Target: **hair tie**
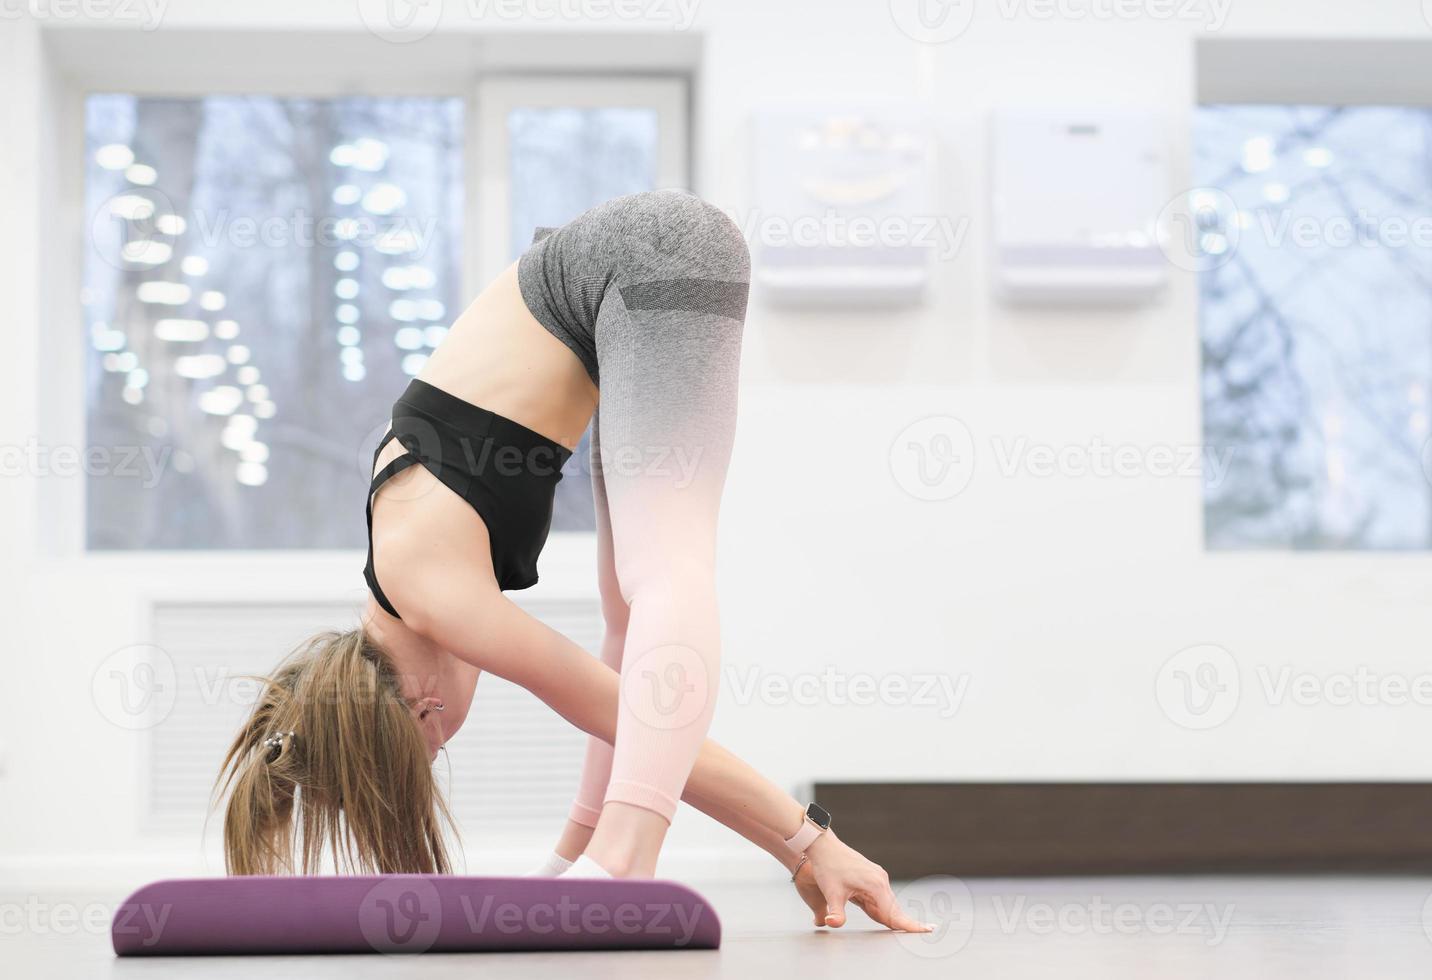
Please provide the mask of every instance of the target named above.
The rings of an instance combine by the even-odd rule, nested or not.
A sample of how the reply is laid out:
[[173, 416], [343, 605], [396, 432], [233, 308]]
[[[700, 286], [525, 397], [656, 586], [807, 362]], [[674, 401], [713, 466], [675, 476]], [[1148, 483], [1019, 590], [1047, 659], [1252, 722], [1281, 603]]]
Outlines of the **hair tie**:
[[284, 746], [284, 739], [287, 738], [291, 741], [297, 737], [295, 731], [277, 733], [266, 738], [261, 743], [264, 748], [268, 750], [267, 762], [273, 762], [281, 753]]

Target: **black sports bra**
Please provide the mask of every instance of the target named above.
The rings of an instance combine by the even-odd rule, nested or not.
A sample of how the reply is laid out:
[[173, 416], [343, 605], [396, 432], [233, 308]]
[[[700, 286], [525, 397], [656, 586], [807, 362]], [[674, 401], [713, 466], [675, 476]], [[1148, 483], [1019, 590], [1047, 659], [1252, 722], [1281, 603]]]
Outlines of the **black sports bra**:
[[526, 589], [538, 582], [536, 562], [549, 534], [555, 490], [571, 450], [523, 426], [414, 378], [393, 407], [391, 428], [375, 450], [374, 466], [387, 444], [395, 439], [407, 450], [373, 475], [367, 498], [368, 551], [364, 577], [377, 602], [391, 615], [401, 618], [381, 589], [374, 570], [372, 538], [372, 501], [384, 482], [410, 466], [420, 464], [476, 510], [488, 529], [493, 568], [502, 591]]

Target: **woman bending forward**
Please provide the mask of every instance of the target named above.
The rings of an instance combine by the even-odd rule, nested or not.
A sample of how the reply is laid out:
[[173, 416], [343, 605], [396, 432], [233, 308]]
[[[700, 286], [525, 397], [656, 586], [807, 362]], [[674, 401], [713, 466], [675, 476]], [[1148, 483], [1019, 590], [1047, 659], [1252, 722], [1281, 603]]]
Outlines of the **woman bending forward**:
[[[277, 669], [224, 761], [226, 862], [233, 875], [316, 870], [327, 849], [347, 868], [377, 873], [445, 873], [451, 870], [441, 832], [446, 813], [431, 763], [467, 717], [480, 672], [486, 670], [526, 688], [590, 736], [580, 788], [555, 852], [538, 873], [651, 877], [673, 813], [682, 799], [735, 830], [785, 864], [819, 925], [841, 926], [850, 901], [891, 929], [924, 930], [900, 910], [883, 870], [838, 840], [818, 806], [808, 810], [706, 736], [719, 684], [720, 639], [714, 576], [717, 515], [734, 432], [739, 355], [749, 282], [749, 252], [736, 226], [716, 208], [684, 192], [658, 191], [617, 198], [546, 234], [479, 295], [399, 399], [375, 458], [369, 501], [368, 599], [362, 629], [317, 637]], [[604, 639], [600, 661], [523, 611], [502, 593], [533, 586], [561, 470], [589, 423]]]

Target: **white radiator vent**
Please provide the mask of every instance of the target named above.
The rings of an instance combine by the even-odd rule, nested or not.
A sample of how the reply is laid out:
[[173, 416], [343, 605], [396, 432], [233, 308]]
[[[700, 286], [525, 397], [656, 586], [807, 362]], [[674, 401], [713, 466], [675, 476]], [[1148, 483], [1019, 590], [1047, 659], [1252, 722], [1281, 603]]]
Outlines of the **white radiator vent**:
[[[223, 753], [251, 705], [256, 686], [242, 678], [266, 673], [306, 638], [325, 629], [352, 629], [358, 617], [350, 603], [165, 603], [153, 606], [153, 641], [172, 661], [177, 692], [172, 711], [149, 732], [149, 827], [164, 831], [196, 829], [207, 810], [213, 781]], [[478, 841], [483, 833], [555, 828], [562, 822], [577, 785], [586, 737], [524, 690], [495, 676], [483, 675], [467, 722], [435, 764], [464, 837]], [[592, 652], [599, 649], [603, 627], [596, 599], [567, 601], [539, 600], [522, 604], [530, 613]]]

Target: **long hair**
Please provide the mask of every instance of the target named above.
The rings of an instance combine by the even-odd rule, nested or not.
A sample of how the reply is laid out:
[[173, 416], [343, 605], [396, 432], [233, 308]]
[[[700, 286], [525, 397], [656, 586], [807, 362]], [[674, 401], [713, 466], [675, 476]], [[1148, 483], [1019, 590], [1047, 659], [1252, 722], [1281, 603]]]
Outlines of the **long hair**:
[[450, 813], [433, 774], [424, 737], [400, 693], [397, 676], [387, 656], [361, 629], [318, 634], [297, 649], [263, 683], [262, 693], [229, 748], [215, 784], [215, 796], [229, 793], [224, 820], [225, 863], [229, 875], [319, 873], [327, 849], [339, 871], [358, 873], [451, 873], [442, 828], [453, 826]]

